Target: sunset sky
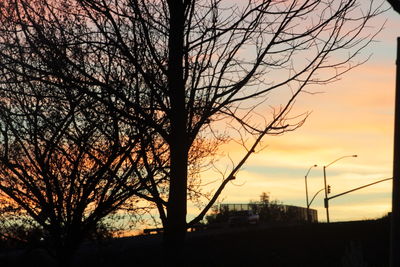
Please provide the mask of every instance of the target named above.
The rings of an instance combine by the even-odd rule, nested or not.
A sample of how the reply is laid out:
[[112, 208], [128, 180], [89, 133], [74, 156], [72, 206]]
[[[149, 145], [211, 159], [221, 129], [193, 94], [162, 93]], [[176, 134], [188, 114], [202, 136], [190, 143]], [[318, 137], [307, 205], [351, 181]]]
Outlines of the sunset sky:
[[[250, 200], [257, 200], [262, 192], [269, 192], [272, 199], [278, 200], [289, 205], [305, 206], [305, 194], [304, 177], [307, 171], [313, 165], [317, 163], [318, 167], [312, 169], [308, 177], [309, 193], [310, 198], [319, 190], [323, 188], [323, 171], [322, 167], [343, 156], [357, 154], [357, 158], [345, 158], [327, 167], [327, 180], [332, 189], [333, 195], [385, 178], [392, 177], [393, 133], [394, 113], [396, 39], [400, 34], [400, 16], [391, 10], [380, 16], [379, 21], [382, 22], [387, 19], [386, 26], [377, 38], [378, 42], [374, 43], [362, 53], [365, 56], [372, 53], [372, 57], [368, 62], [343, 76], [341, 81], [322, 87], [318, 87], [313, 91], [323, 91], [323, 93], [314, 95], [304, 94], [297, 100], [295, 111], [300, 113], [308, 111], [312, 112], [305, 124], [298, 130], [279, 136], [269, 136], [263, 141], [268, 147], [251, 158], [237, 176], [236, 180], [227, 186], [220, 199], [224, 203], [246, 203]], [[387, 181], [335, 199], [330, 202], [330, 221], [356, 220], [381, 217], [391, 209], [391, 181]], [[311, 207], [318, 210], [319, 221], [326, 221], [325, 209], [323, 207], [323, 191], [316, 198]], [[193, 208], [189, 208], [189, 217], [193, 212]]]

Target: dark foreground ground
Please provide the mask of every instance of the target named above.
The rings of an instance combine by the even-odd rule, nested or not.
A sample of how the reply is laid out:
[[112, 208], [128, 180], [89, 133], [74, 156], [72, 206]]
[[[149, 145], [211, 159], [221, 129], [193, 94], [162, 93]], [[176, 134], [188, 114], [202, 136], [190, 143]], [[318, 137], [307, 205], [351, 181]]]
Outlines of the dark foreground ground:
[[[296, 267], [311, 267], [315, 266], [322, 267], [384, 267], [388, 266], [389, 236], [389, 224], [386, 219], [378, 220], [323, 224], [304, 225], [279, 227], [253, 226], [255, 227], [203, 231], [189, 234], [184, 251], [176, 251], [176, 256], [185, 258], [186, 266], [260, 266], [283, 267], [287, 266]], [[97, 245], [87, 243], [83, 245], [75, 257], [73, 266], [105, 266], [109, 267], [130, 266], [164, 266], [165, 259], [161, 244], [161, 237], [157, 235], [118, 239]], [[33, 249], [28, 252], [22, 251], [4, 252], [0, 253], [0, 266], [54, 266], [54, 262], [40, 249]]]

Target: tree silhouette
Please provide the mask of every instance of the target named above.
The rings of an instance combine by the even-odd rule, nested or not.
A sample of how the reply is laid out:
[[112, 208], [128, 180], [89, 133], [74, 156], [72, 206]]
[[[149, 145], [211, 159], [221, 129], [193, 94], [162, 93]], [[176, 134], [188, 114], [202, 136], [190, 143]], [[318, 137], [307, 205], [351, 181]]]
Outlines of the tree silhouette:
[[[19, 210], [19, 217], [26, 216], [33, 218], [43, 231], [46, 243], [60, 261], [60, 265], [68, 265], [70, 257], [81, 241], [94, 233], [101, 220], [129, 202], [135, 190], [141, 190], [141, 186], [134, 173], [139, 165], [140, 146], [134, 132], [129, 126], [117, 121], [117, 117], [107, 112], [103, 107], [97, 106], [67, 84], [62, 88], [53, 87], [50, 80], [45, 84], [37, 83], [33, 80], [22, 83], [14, 83], [20, 75], [2, 69], [0, 74], [4, 83], [0, 85], [0, 197], [3, 206], [11, 210]], [[29, 70], [23, 68], [19, 70], [28, 75]]]
[[[150, 147], [143, 156], [142, 185], [147, 188], [147, 193], [140, 196], [156, 204], [165, 228], [165, 241], [172, 246], [182, 244], [187, 226], [200, 221], [215, 202], [226, 185], [235, 178], [237, 173], [267, 134], [281, 134], [301, 126], [308, 114], [290, 115], [296, 98], [302, 93], [310, 93], [305, 86], [322, 85], [338, 80], [344, 73], [364, 62], [356, 58], [360, 51], [371, 42], [380, 28], [370, 31], [371, 20], [381, 12], [381, 6], [374, 1], [362, 2], [352, 0], [330, 1], [290, 1], [252, 0], [235, 2], [219, 0], [168, 0], [150, 1], [128, 0], [115, 1], [103, 0], [70, 0], [60, 3], [48, 0], [13, 0], [2, 4], [0, 16], [0, 68], [5, 72], [15, 73], [14, 82], [24, 84], [30, 83], [51, 84], [57, 88], [72, 87], [93, 101], [92, 106], [103, 106], [146, 137], [141, 141], [141, 147]], [[198, 178], [199, 170], [215, 155], [219, 144], [237, 139], [238, 134], [245, 149], [242, 159], [233, 164], [229, 172], [223, 173], [222, 181], [197, 217], [190, 222], [186, 222], [187, 202], [191, 192], [191, 179]], [[246, 136], [254, 137], [253, 142], [246, 142]]]
[[387, 0], [395, 11], [399, 13], [400, 13], [400, 1], [396, 0]]

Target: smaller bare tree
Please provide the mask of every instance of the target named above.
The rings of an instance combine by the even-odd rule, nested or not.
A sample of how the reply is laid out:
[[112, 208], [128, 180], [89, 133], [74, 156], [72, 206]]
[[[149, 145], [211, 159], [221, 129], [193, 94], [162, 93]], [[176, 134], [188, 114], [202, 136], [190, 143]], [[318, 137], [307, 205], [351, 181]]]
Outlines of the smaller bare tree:
[[[8, 73], [3, 70], [1, 75], [5, 78], [0, 86], [0, 198], [7, 203], [2, 206], [21, 208], [21, 215], [28, 216], [36, 222], [45, 234], [44, 239], [53, 250], [61, 265], [68, 265], [73, 252], [83, 239], [93, 234], [104, 217], [116, 211], [124, 204], [134, 204], [130, 199], [134, 193], [141, 190], [141, 184], [134, 178], [135, 170], [141, 164], [138, 152], [142, 150], [139, 144], [139, 138], [129, 126], [123, 124], [115, 114], [110, 114], [104, 107], [96, 106], [66, 84], [64, 89], [51, 87], [52, 80], [48, 80], [48, 84], [38, 84], [33, 80], [22, 83], [11, 82], [7, 83], [7, 78], [15, 79], [15, 73]], [[93, 114], [93, 108], [99, 112]]]

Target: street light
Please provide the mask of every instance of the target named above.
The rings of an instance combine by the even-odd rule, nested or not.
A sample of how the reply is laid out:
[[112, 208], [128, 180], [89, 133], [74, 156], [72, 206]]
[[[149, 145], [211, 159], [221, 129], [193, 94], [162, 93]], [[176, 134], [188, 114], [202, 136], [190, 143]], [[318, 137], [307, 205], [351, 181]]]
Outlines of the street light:
[[305, 183], [306, 195], [306, 199], [307, 215], [307, 219], [308, 223], [310, 221], [309, 210], [309, 205], [310, 207], [308, 196], [308, 190], [307, 177], [313, 167], [317, 167], [317, 165], [315, 164], [311, 166], [308, 170], [305, 176]]
[[343, 156], [333, 161], [327, 165], [323, 166], [324, 181], [325, 197], [324, 201], [324, 205], [326, 209], [327, 220], [328, 224], [330, 222], [329, 217], [329, 208], [328, 197], [328, 193], [331, 193], [330, 192], [330, 186], [329, 188], [329, 192], [328, 192], [326, 178], [326, 168], [333, 164], [334, 163], [344, 158], [353, 157], [357, 157], [357, 155], [346, 155], [348, 156]]

